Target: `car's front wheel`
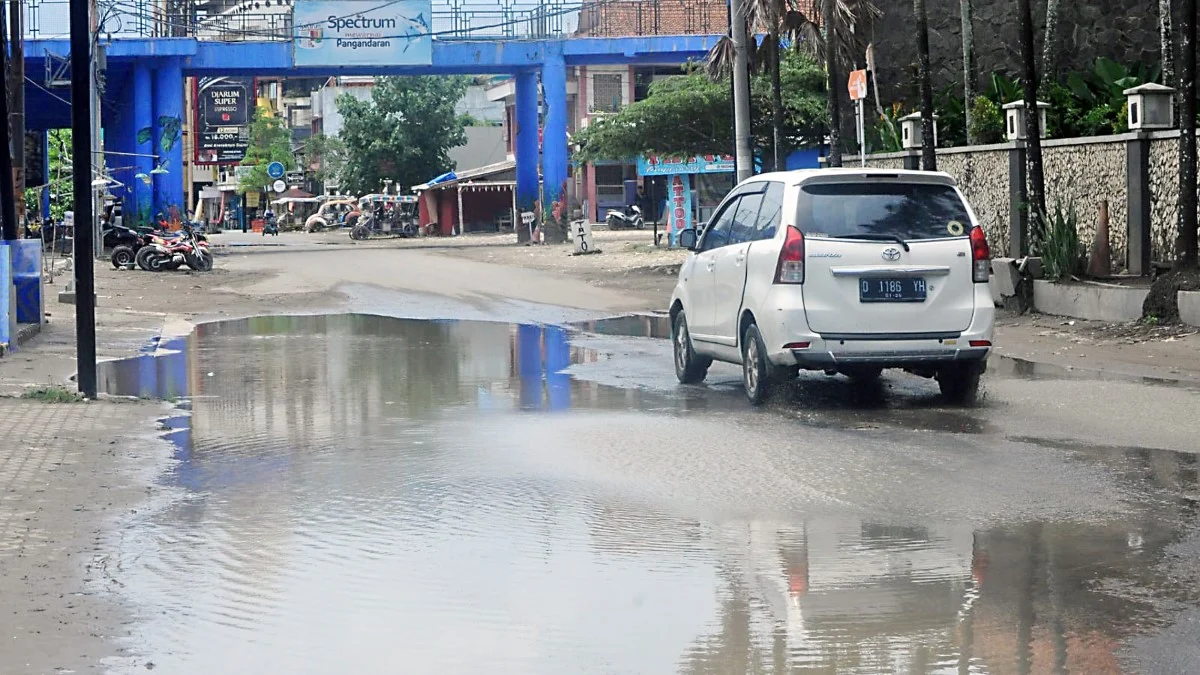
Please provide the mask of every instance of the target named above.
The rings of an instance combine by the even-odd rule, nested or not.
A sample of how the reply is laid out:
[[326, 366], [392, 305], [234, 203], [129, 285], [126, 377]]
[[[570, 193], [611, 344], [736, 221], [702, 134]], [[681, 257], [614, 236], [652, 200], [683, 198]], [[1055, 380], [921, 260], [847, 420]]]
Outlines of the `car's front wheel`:
[[712, 362], [711, 358], [698, 355], [694, 350], [691, 340], [685, 312], [681, 309], [676, 316], [673, 323], [672, 340], [674, 348], [674, 355], [675, 369], [678, 380], [684, 384], [696, 384], [702, 382], [705, 378]]
[[743, 367], [743, 382], [747, 398], [753, 405], [758, 405], [768, 400], [774, 381], [774, 372], [767, 358], [766, 346], [756, 325], [751, 324], [744, 333], [742, 343]]
[[937, 373], [937, 378], [942, 395], [951, 403], [955, 404], [968, 405], [975, 403], [978, 397], [981, 376], [984, 369], [982, 363], [962, 363], [945, 367]]

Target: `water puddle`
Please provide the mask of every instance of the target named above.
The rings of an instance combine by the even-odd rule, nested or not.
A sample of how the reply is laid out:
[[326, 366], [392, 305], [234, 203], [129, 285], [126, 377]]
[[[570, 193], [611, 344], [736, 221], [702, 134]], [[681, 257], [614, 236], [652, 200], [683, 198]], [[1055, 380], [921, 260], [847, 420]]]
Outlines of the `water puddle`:
[[[753, 411], [723, 387], [658, 389], [610, 386], [569, 376], [572, 368], [603, 365], [612, 355], [572, 343], [573, 330], [552, 326], [334, 315], [265, 317], [203, 325], [188, 339], [157, 344], [155, 354], [103, 365], [101, 383], [110, 394], [186, 398], [187, 413], [165, 421], [176, 458], [164, 480], [179, 496], [167, 509], [130, 515], [117, 546], [122, 592], [138, 616], [125, 646], [137, 664], [114, 663], [113, 672], [143, 672], [146, 661], [168, 673], [267, 672], [561, 673], [574, 672], [730, 673], [841, 672], [1121, 672], [1120, 640], [1162, 618], [1163, 552], [1190, 529], [1188, 504], [1165, 496], [1196, 488], [1196, 463], [1174, 452], [1106, 449], [1106, 462], [1080, 460], [1079, 452], [969, 427], [973, 413], [938, 411], [933, 403], [905, 402], [926, 425], [900, 433], [868, 426], [804, 424], [777, 409]], [[583, 326], [589, 332], [628, 335], [637, 319]], [[663, 326], [651, 319], [643, 332], [654, 338]]]

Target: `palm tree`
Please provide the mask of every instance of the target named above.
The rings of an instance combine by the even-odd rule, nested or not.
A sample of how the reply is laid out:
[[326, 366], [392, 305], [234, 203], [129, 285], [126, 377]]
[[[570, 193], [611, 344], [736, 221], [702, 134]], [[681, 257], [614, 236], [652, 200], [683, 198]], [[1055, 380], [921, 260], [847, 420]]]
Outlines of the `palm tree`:
[[1049, 88], [1056, 79], [1057, 67], [1057, 50], [1058, 24], [1061, 4], [1061, 0], [1047, 0], [1045, 24], [1043, 36], [1043, 55], [1041, 72], [1042, 76], [1042, 91], [1048, 95]]
[[[867, 31], [861, 30], [861, 26], [868, 25], [882, 14], [872, 0], [821, 0], [825, 15], [819, 19], [800, 10], [795, 0], [746, 0], [747, 27], [764, 34], [763, 42], [751, 54], [752, 68], [766, 67], [772, 80], [773, 160], [780, 169], [785, 163], [784, 111], [781, 83], [779, 52], [786, 42], [820, 62], [825, 62], [830, 84], [828, 91], [831, 122], [841, 120], [838, 67], [852, 64], [865, 52]], [[733, 60], [732, 40], [726, 35], [709, 52], [707, 67], [709, 76], [715, 79], [726, 77], [731, 71]], [[831, 123], [830, 166], [841, 166], [840, 124]], [[832, 36], [835, 50], [826, 50], [825, 46]], [[822, 31], [821, 24], [834, 27], [832, 31]], [[755, 41], [751, 39], [750, 44], [754, 50]]]
[[1177, 255], [1176, 267], [1180, 269], [1195, 269], [1198, 264], [1197, 200], [1196, 195], [1197, 186], [1196, 95], [1196, 40], [1197, 36], [1196, 15], [1197, 5], [1196, 0], [1179, 0], [1179, 11], [1176, 22], [1178, 29], [1178, 87], [1180, 122], [1179, 153], [1179, 177], [1180, 183]]
[[[838, 74], [838, 59], [837, 49], [824, 48], [827, 77], [828, 111], [830, 122], [828, 166], [835, 167], [842, 167], [841, 134], [840, 78]], [[836, 6], [839, 0], [823, 0], [822, 14], [825, 27], [825, 39], [826, 45], [832, 44], [836, 45], [840, 36], [845, 32], [838, 27]]]
[[1039, 117], [1037, 103], [1038, 80], [1037, 75], [1037, 56], [1034, 43], [1034, 31], [1031, 4], [1030, 0], [1018, 0], [1019, 28], [1019, 42], [1023, 73], [1023, 83], [1027, 138], [1026, 142], [1029, 188], [1028, 197], [1031, 231], [1040, 235], [1046, 210], [1043, 165], [1042, 160]]
[[975, 58], [972, 14], [973, 14], [972, 0], [960, 0], [961, 28], [963, 51], [963, 67], [965, 114], [965, 124], [968, 144], [975, 144], [973, 125], [973, 108], [975, 103], [977, 82]]
[[933, 119], [933, 99], [929, 48], [928, 21], [926, 0], [914, 0], [914, 9], [917, 21], [917, 37], [921, 120], [922, 132], [922, 168], [927, 171], [936, 171], [936, 156]]
[[[773, 166], [779, 170], [785, 166], [784, 111], [782, 94], [779, 51], [783, 45], [782, 34], [787, 31], [786, 22], [791, 11], [791, 0], [746, 0], [743, 5], [746, 16], [746, 31], [752, 35], [763, 30], [764, 36], [760, 46], [755, 40], [748, 40], [751, 71], [758, 72], [765, 67], [771, 80], [772, 90], [771, 103]], [[722, 79], [730, 74], [734, 53], [731, 38], [727, 36], [718, 41], [710, 52], [707, 63], [707, 72], [712, 79]]]
[[1162, 65], [1162, 82], [1169, 85], [1174, 82], [1174, 52], [1171, 9], [1171, 0], [1158, 0], [1160, 43], [1160, 58]]

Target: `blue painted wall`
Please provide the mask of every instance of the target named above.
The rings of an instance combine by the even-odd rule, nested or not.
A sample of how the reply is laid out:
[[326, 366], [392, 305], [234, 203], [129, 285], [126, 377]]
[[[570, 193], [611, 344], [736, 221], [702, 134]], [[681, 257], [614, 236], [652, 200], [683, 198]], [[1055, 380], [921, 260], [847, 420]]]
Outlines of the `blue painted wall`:
[[825, 154], [825, 150], [821, 148], [807, 148], [793, 151], [786, 159], [786, 168], [789, 170], [816, 168], [820, 168], [819, 159]]

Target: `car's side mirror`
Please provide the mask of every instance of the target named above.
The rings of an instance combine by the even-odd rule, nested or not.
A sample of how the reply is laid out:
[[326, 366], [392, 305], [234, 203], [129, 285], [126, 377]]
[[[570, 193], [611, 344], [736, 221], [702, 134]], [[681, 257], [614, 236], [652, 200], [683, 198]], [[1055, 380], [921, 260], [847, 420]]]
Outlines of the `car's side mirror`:
[[679, 246], [688, 250], [695, 250], [698, 242], [698, 234], [696, 229], [692, 228], [681, 230], [678, 237]]

